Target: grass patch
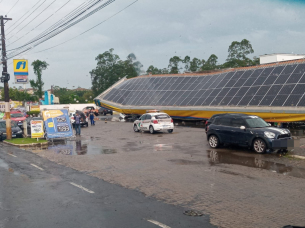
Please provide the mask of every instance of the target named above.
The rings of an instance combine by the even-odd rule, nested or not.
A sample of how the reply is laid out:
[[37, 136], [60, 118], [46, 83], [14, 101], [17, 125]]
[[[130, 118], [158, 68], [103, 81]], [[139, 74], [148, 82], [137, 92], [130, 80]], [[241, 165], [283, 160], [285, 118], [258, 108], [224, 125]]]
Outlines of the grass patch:
[[47, 140], [43, 139], [38, 139], [38, 142], [37, 139], [33, 138], [15, 138], [11, 140], [4, 140], [4, 141], [15, 144], [20, 145], [28, 144], [37, 143], [43, 143], [48, 142]]

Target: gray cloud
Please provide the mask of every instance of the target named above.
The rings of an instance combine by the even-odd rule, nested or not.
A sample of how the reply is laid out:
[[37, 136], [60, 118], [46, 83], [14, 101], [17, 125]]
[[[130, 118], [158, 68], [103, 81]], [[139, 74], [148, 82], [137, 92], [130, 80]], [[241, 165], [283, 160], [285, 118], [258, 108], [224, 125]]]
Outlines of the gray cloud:
[[[37, 59], [44, 60], [50, 64], [49, 69], [44, 72], [45, 88], [49, 88], [52, 83], [64, 87], [79, 86], [89, 88], [91, 84], [90, 78], [86, 76], [95, 66], [95, 57], [99, 54], [112, 48], [123, 60], [130, 52], [135, 53], [146, 69], [152, 64], [158, 67], [167, 67], [169, 58], [175, 55], [183, 57], [187, 55], [198, 58], [207, 59], [210, 54], [216, 54], [221, 62], [225, 61], [229, 44], [235, 40], [239, 41], [245, 38], [251, 41], [256, 55], [282, 52], [287, 53], [305, 53], [303, 41], [305, 37], [303, 30], [305, 26], [304, 4], [289, 4], [285, 1], [265, 0], [245, 0], [241, 1], [231, 0], [200, 1], [196, 0], [140, 0], [134, 5], [110, 20], [78, 38], [56, 48], [40, 53], [36, 52], [68, 40], [112, 15], [132, 2], [132, 0], [118, 0], [103, 10], [72, 28], [26, 54], [19, 56], [23, 58], [28, 58], [30, 62]], [[36, 31], [31, 33], [12, 46], [15, 47], [24, 43], [50, 25], [80, 4], [82, 0], [73, 0], [71, 4], [64, 8], [57, 14]], [[27, 0], [26, 4], [22, 2], [11, 11], [10, 17], [17, 19], [24, 11], [29, 9], [37, 0]], [[41, 18], [18, 34], [22, 36], [33, 28], [45, 18], [62, 5], [65, 1], [61, 0], [50, 8]], [[0, 5], [1, 15], [8, 11], [14, 2], [10, 0], [4, 0]], [[30, 77], [34, 78], [33, 72], [30, 70]], [[9, 71], [13, 73], [12, 64]]]

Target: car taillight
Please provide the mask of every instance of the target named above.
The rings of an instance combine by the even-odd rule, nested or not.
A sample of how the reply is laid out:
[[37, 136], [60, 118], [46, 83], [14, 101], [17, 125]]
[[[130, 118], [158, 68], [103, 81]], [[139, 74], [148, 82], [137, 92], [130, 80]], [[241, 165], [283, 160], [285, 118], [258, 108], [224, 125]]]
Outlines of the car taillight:
[[153, 120], [154, 125], [155, 124], [158, 124], [158, 121], [157, 120]]
[[171, 123], [173, 123], [173, 119], [171, 119]]

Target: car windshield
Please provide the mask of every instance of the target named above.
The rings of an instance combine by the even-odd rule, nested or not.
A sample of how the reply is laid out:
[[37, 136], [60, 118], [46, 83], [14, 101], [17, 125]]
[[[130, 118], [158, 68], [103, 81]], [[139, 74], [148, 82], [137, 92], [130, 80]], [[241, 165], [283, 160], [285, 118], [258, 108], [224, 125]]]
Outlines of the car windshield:
[[155, 119], [166, 119], [171, 117], [166, 114], [159, 114], [161, 115], [157, 115], [156, 114]]
[[4, 120], [3, 122], [0, 122], [0, 128], [6, 128], [6, 124]]
[[11, 114], [11, 117], [13, 118], [24, 117], [21, 113], [15, 113]]
[[[6, 128], [6, 123], [7, 122], [4, 121], [0, 122], [0, 128]], [[17, 127], [18, 126], [17, 123], [18, 122], [12, 121], [11, 122], [11, 127]]]
[[260, 118], [255, 117], [257, 118], [249, 118], [245, 119], [246, 123], [247, 123], [248, 127], [253, 128], [261, 128], [270, 126], [262, 119]]
[[11, 127], [18, 127], [17, 122], [13, 121], [11, 121]]

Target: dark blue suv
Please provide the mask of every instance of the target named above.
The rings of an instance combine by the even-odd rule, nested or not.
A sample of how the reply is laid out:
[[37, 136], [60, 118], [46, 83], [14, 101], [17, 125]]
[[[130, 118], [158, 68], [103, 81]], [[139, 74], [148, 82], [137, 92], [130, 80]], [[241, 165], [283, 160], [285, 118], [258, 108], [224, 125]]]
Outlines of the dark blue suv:
[[212, 123], [208, 126], [207, 133], [207, 139], [211, 148], [216, 148], [223, 144], [235, 144], [246, 147], [253, 148], [255, 152], [259, 153], [270, 152], [280, 150], [285, 150], [293, 144], [290, 131], [288, 129], [272, 127], [262, 119], [257, 116], [252, 116], [244, 114], [224, 114], [226, 115], [217, 116]]

